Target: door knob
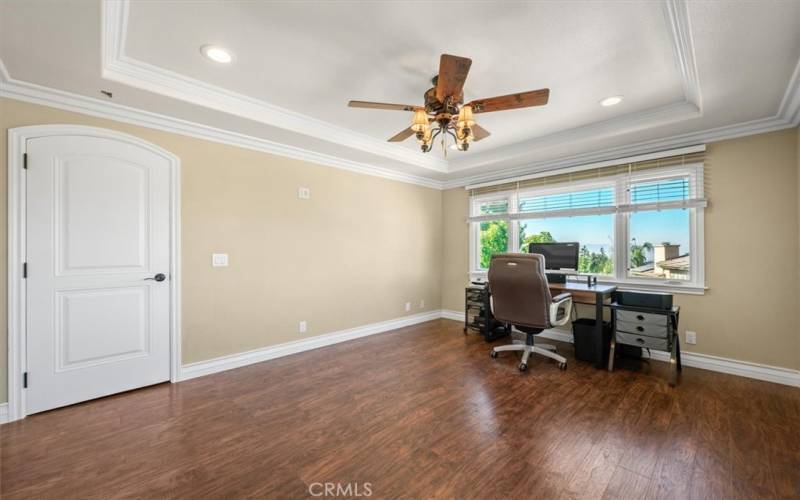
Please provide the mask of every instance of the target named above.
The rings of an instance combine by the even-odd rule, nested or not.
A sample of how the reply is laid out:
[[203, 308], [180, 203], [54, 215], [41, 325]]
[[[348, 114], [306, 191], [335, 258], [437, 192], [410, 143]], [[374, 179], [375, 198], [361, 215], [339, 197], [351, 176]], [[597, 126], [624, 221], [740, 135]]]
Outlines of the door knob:
[[167, 278], [166, 277], [163, 273], [159, 273], [154, 276], [155, 277], [146, 278], [143, 280], [154, 280], [158, 282], [161, 282], [165, 280]]

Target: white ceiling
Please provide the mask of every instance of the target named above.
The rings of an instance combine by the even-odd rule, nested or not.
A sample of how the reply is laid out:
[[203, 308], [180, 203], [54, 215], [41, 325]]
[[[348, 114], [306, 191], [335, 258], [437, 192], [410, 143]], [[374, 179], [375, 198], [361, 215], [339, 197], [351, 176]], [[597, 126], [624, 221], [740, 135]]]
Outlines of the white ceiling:
[[[694, 133], [774, 119], [793, 97], [792, 76], [800, 58], [800, 2], [617, 2], [613, 1], [512, 3], [470, 2], [363, 2], [113, 1], [101, 1], [29, 2], [14, 0], [0, 3], [0, 55], [13, 85], [36, 85], [98, 99], [100, 89], [114, 90], [114, 103], [236, 133], [262, 143], [269, 141], [374, 169], [438, 181], [497, 176], [506, 171], [545, 167], [566, 158], [575, 159], [674, 137], [676, 142], [691, 141]], [[347, 108], [348, 99], [420, 104], [443, 52], [474, 59], [465, 90], [467, 100], [545, 87], [552, 89], [548, 106], [479, 115], [479, 122], [493, 134], [464, 153], [450, 150], [446, 161], [439, 150], [424, 156], [411, 139], [399, 147], [384, 140], [409, 125], [411, 113]], [[225, 66], [205, 60], [198, 51], [206, 43], [220, 44], [235, 53], [235, 63]], [[615, 93], [626, 95], [621, 105], [604, 109], [597, 101]]]

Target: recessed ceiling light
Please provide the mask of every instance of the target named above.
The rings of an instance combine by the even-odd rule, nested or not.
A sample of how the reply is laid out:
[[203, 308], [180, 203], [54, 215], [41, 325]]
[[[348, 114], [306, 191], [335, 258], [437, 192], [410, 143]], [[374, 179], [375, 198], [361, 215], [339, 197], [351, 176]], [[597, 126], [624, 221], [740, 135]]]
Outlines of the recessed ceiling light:
[[207, 58], [213, 61], [226, 64], [231, 62], [233, 58], [230, 52], [218, 46], [210, 45], [205, 45], [200, 48], [201, 53]]
[[615, 95], [617, 96], [612, 96], [605, 98], [600, 101], [600, 104], [605, 107], [612, 106], [619, 104], [624, 98], [624, 96], [620, 95]]

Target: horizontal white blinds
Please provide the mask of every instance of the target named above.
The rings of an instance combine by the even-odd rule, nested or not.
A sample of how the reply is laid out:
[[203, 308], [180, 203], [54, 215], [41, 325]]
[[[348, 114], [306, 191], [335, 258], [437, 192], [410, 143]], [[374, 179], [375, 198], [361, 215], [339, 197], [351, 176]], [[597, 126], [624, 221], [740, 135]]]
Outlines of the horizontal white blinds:
[[585, 209], [605, 207], [610, 207], [614, 206], [614, 190], [612, 186], [607, 188], [593, 189], [547, 195], [520, 197], [519, 202], [519, 212], [551, 212], [565, 210]]
[[679, 167], [692, 164], [703, 163], [705, 154], [702, 150], [701, 152], [685, 154], [651, 160], [614, 165], [568, 173], [560, 173], [556, 171], [551, 175], [475, 188], [470, 189], [470, 195], [473, 196], [532, 188], [554, 186], [606, 178], [617, 176], [634, 174], [654, 169], [663, 169]]
[[479, 221], [503, 219], [525, 219], [604, 214], [677, 208], [694, 208], [707, 206], [703, 191], [703, 152], [671, 157], [568, 173], [473, 189], [470, 193], [474, 201], [470, 221]]

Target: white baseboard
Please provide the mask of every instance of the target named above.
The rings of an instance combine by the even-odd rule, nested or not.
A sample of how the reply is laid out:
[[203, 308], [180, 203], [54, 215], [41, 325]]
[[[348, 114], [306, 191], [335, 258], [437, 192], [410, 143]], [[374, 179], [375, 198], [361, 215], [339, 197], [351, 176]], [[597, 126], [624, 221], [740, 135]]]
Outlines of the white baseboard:
[[180, 370], [179, 381], [187, 380], [276, 358], [298, 353], [396, 329], [432, 320], [441, 318], [443, 313], [439, 310], [422, 313], [330, 333], [295, 341], [230, 355], [199, 362], [183, 365]]
[[[331, 333], [300, 340], [185, 365], [181, 369], [179, 380], [187, 380], [280, 357], [384, 332], [440, 318], [458, 321], [463, 321], [463, 312], [452, 310], [436, 310]], [[800, 371], [784, 368], [697, 353], [682, 352], [682, 361], [685, 366], [698, 368], [797, 387], [800, 387]], [[548, 329], [539, 335], [544, 338], [570, 343], [574, 341], [570, 332], [557, 329]], [[669, 361], [669, 353], [652, 350], [652, 360], [665, 362]], [[4, 415], [4, 406], [0, 406], [0, 423]]]
[[[795, 370], [704, 354], [688, 352], [683, 351], [681, 355], [682, 364], [686, 366], [735, 375], [760, 380], [796, 387], [800, 387], [800, 370]], [[572, 343], [573, 338], [571, 333], [557, 330], [546, 330], [539, 335], [546, 338]], [[664, 362], [669, 362], [670, 353], [653, 350], [650, 355], [652, 360]]]
[[8, 409], [8, 403], [0, 403], [0, 424], [2, 424], [7, 423], [9, 418]]
[[459, 321], [464, 321], [464, 312], [454, 311], [456, 310], [450, 310], [442, 309], [441, 312], [441, 318], [454, 320]]
[[[681, 352], [681, 362], [685, 366], [698, 368], [771, 382], [800, 388], [800, 371], [779, 367], [698, 353]], [[652, 359], [665, 362], [669, 361], [670, 353], [659, 351], [651, 351]]]

